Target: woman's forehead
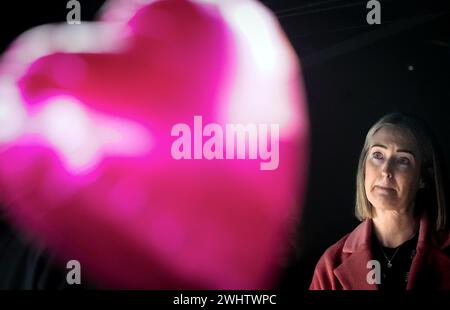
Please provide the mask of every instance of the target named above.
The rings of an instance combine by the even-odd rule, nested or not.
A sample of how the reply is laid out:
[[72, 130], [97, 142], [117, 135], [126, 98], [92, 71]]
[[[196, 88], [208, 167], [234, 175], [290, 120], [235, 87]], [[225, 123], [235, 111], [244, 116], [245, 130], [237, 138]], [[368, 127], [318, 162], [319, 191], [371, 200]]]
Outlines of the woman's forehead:
[[372, 136], [369, 141], [369, 146], [379, 145], [389, 147], [394, 147], [398, 149], [407, 150], [417, 155], [419, 148], [417, 142], [415, 138], [411, 132], [405, 128], [400, 127], [394, 125], [386, 124], [376, 131]]

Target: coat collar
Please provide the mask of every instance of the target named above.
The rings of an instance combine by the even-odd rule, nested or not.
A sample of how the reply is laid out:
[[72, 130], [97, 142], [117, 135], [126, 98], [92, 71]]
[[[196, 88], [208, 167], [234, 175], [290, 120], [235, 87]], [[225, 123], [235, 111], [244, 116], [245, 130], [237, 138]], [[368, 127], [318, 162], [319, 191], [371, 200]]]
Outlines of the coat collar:
[[[353, 230], [349, 235], [344, 245], [343, 250], [344, 253], [352, 253], [356, 252], [362, 248], [370, 248], [372, 235], [373, 223], [371, 219], [366, 219]], [[433, 234], [431, 233], [432, 229], [431, 224], [426, 216], [422, 216], [420, 220], [418, 242], [418, 244], [425, 244], [433, 246], [439, 249], [444, 249], [450, 246], [450, 231], [444, 231]]]
[[369, 284], [367, 281], [367, 275], [370, 270], [367, 268], [367, 264], [372, 258], [371, 248], [372, 224], [372, 220], [365, 220], [352, 231], [347, 238], [344, 244], [343, 253], [349, 255], [334, 271], [334, 274], [342, 285], [344, 289], [355, 290], [355, 289], [368, 290], [372, 290], [377, 289], [377, 285]]
[[[334, 273], [341, 283], [344, 289], [354, 289], [371, 290], [378, 289], [377, 284], [369, 284], [366, 279], [367, 275], [370, 270], [367, 264], [373, 257], [371, 250], [371, 246], [373, 223], [371, 219], [366, 219], [351, 232], [344, 243], [343, 252], [344, 258], [341, 265], [334, 269]], [[420, 220], [419, 234], [417, 248], [417, 254], [413, 261], [411, 269], [410, 279], [407, 286], [408, 289], [413, 288], [420, 269], [425, 259], [429, 260], [430, 257], [424, 257], [424, 252], [432, 253], [432, 258], [443, 260], [447, 260], [450, 265], [450, 259], [437, 249], [441, 250], [450, 246], [450, 233], [447, 231], [442, 233], [432, 234], [430, 224], [427, 217], [423, 216]], [[442, 273], [442, 270], [428, 271]], [[433, 265], [426, 268], [432, 269]]]

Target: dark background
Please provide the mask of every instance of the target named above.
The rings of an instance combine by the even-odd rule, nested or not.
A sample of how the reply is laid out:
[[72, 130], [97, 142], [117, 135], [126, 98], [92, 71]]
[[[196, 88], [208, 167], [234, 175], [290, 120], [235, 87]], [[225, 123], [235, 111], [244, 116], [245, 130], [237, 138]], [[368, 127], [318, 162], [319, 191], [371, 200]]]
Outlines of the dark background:
[[[381, 25], [368, 25], [366, 21], [367, 12], [366, 1], [338, 0], [261, 0], [265, 5], [275, 13], [301, 60], [308, 100], [311, 126], [311, 148], [308, 187], [296, 245], [279, 284], [279, 288], [299, 290], [306, 289], [309, 285], [315, 264], [324, 250], [354, 228], [358, 223], [353, 214], [356, 169], [358, 157], [367, 131], [376, 120], [387, 112], [398, 111], [413, 113], [421, 116], [431, 125], [443, 147], [448, 164], [450, 157], [450, 120], [447, 106], [450, 102], [450, 1], [400, 0], [381, 0]], [[57, 1], [3, 1], [0, 5], [0, 54], [21, 32], [38, 25], [65, 21], [67, 12], [65, 0]], [[104, 1], [92, 0], [81, 0], [82, 21], [92, 20]]]

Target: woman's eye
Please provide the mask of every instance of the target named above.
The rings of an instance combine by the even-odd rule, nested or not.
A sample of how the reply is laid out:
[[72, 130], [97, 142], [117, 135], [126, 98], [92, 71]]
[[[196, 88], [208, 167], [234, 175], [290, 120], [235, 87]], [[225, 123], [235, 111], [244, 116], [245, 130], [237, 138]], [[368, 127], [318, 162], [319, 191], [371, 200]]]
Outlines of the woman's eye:
[[403, 165], [408, 165], [410, 164], [410, 160], [409, 159], [405, 157], [401, 157], [400, 159], [399, 157], [399, 163]]
[[379, 160], [380, 160], [384, 157], [383, 156], [381, 152], [374, 152], [372, 155], [373, 158]]

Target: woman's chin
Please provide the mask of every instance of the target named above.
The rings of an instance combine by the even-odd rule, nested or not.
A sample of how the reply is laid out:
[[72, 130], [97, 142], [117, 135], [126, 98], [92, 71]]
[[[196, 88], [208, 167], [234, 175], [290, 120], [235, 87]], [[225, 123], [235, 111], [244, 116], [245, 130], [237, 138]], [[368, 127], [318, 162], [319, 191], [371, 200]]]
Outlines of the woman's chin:
[[392, 199], [388, 197], [385, 197], [381, 199], [379, 198], [374, 204], [372, 201], [372, 204], [375, 209], [375, 210], [386, 211], [396, 211], [401, 209], [399, 206], [398, 201], [394, 199]]

